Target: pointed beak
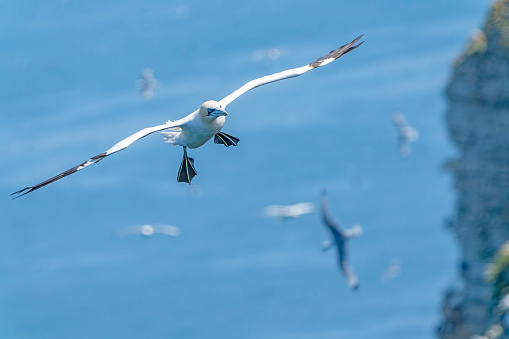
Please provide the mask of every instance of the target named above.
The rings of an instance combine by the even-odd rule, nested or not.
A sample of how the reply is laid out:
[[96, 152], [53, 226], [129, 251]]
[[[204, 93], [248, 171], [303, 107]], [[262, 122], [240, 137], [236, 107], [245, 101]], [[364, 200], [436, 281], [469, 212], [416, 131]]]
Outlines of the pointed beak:
[[215, 110], [207, 115], [215, 117], [224, 116], [228, 116], [228, 113], [227, 112], [220, 109], [215, 109]]

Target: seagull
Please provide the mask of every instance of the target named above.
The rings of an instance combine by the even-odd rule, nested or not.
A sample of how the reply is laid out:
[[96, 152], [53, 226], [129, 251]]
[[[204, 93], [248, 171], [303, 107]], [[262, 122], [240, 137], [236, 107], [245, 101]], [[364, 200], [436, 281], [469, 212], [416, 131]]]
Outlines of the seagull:
[[401, 267], [401, 261], [397, 258], [393, 258], [388, 266], [384, 271], [382, 275], [382, 281], [386, 283], [387, 283], [400, 276], [402, 270]]
[[148, 68], [147, 68], [143, 70], [141, 78], [136, 81], [136, 85], [137, 89], [141, 92], [142, 95], [145, 100], [151, 100], [153, 96], [153, 91], [156, 86], [157, 82], [154, 77], [152, 69]]
[[[362, 235], [362, 228], [358, 224], [349, 229], [344, 229], [340, 223], [331, 215], [328, 206], [327, 194], [325, 190], [322, 193], [321, 206], [322, 204], [322, 217], [325, 224], [331, 232], [338, 251], [338, 261], [340, 268], [344, 275], [348, 284], [353, 290], [357, 290], [359, 287], [359, 282], [357, 277], [348, 263], [347, 258], [347, 239], [353, 237]], [[324, 241], [322, 244], [322, 250], [328, 250], [332, 245], [332, 241]]]
[[284, 220], [294, 219], [304, 214], [313, 213], [315, 209], [314, 203], [299, 203], [292, 205], [285, 206], [277, 205], [272, 205], [268, 206], [263, 209], [263, 213], [265, 217], [273, 217], [280, 221], [286, 221]]
[[171, 236], [181, 236], [181, 229], [178, 227], [169, 225], [159, 224], [149, 225], [151, 224], [146, 224], [141, 226], [130, 226], [123, 229], [119, 231], [119, 234], [124, 236], [131, 235], [140, 234], [146, 237], [151, 237], [154, 233], [158, 233], [165, 234]]
[[407, 157], [410, 153], [410, 143], [418, 139], [418, 131], [414, 128], [410, 126], [405, 118], [401, 112], [397, 112], [393, 114], [392, 119], [395, 125], [398, 138], [399, 152], [401, 157]]
[[321, 66], [328, 64], [360, 46], [363, 42], [356, 45], [362, 35], [351, 42], [332, 51], [328, 54], [307, 65], [266, 76], [250, 81], [224, 98], [219, 101], [210, 100], [203, 103], [200, 108], [183, 118], [175, 121], [168, 120], [165, 124], [143, 129], [122, 140], [106, 151], [89, 159], [74, 167], [36, 185], [27, 187], [10, 195], [16, 195], [15, 199], [38, 189], [101, 161], [105, 158], [126, 148], [136, 141], [156, 132], [160, 132], [165, 139], [166, 143], [183, 147], [183, 158], [177, 176], [177, 182], [184, 182], [190, 184], [193, 177], [197, 174], [194, 164], [194, 159], [187, 156], [187, 148], [193, 149], [201, 146], [213, 137], [216, 144], [221, 144], [227, 147], [236, 146], [240, 139], [221, 131], [225, 122], [225, 118], [228, 114], [225, 110], [227, 106], [237, 98], [250, 90], [260, 86], [281, 80], [296, 77]]

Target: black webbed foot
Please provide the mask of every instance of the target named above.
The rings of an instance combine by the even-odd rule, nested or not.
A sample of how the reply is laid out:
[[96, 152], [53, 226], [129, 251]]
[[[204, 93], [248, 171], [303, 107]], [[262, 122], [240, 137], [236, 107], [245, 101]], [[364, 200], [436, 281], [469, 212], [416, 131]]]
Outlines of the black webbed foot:
[[189, 184], [190, 184], [192, 180], [197, 173], [194, 167], [194, 159], [187, 156], [187, 151], [185, 146], [182, 148], [184, 149], [184, 153], [181, 165], [178, 174], [177, 178], [177, 182], [185, 182]]
[[237, 143], [241, 140], [237, 138], [228, 134], [221, 132], [218, 133], [214, 135], [214, 143], [218, 144], [222, 144], [227, 147], [232, 146], [237, 146]]

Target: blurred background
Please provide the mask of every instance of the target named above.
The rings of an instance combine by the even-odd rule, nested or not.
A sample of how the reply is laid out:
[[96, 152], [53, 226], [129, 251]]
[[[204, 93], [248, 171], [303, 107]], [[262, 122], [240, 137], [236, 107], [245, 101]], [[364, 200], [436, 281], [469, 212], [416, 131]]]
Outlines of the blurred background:
[[[444, 164], [459, 155], [446, 125], [446, 88], [453, 74], [455, 60], [464, 49], [474, 29], [483, 27], [492, 2], [479, 0], [377, 1], [171, 1], [0, 1], [0, 159], [0, 230], [0, 337], [11, 338], [435, 338], [442, 320], [444, 292], [463, 283], [458, 272], [462, 261], [456, 237], [444, 227], [455, 214], [456, 200], [452, 175], [443, 170]], [[10, 193], [45, 180], [100, 153], [136, 131], [186, 116], [207, 100], [223, 98], [249, 80], [306, 64], [359, 36], [364, 33], [364, 45], [335, 62], [300, 77], [263, 86], [245, 94], [228, 106], [229, 116], [223, 131], [242, 139], [237, 148], [210, 143], [189, 152], [198, 172], [191, 186], [175, 183], [183, 151], [165, 144], [159, 134], [149, 136], [99, 164], [11, 202]], [[272, 204], [318, 203], [320, 189], [328, 189], [331, 211], [348, 227], [360, 223], [365, 234], [349, 243], [350, 262], [360, 279], [360, 290], [350, 291], [338, 269], [335, 251], [321, 252], [320, 243], [330, 237], [317, 212], [280, 223], [262, 216], [262, 208]], [[399, 110], [419, 133], [408, 157], [400, 157], [392, 115]], [[162, 235], [117, 237], [118, 231], [126, 227], [153, 223], [176, 225], [183, 231], [179, 238]], [[155, 84], [152, 95], [141, 94], [135, 84], [146, 68], [152, 69]]]

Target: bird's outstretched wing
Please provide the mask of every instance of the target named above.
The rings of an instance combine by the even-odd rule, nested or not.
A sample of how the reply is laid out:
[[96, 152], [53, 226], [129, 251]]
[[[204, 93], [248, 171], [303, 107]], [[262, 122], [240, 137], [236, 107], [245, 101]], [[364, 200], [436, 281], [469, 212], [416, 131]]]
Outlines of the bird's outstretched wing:
[[322, 218], [324, 222], [333, 232], [336, 231], [339, 233], [343, 233], [341, 231], [342, 228], [341, 225], [337, 219], [332, 215], [329, 209], [328, 204], [327, 192], [323, 189], [321, 200]]
[[249, 82], [226, 97], [219, 101], [222, 106], [225, 107], [237, 98], [248, 91], [257, 87], [273, 82], [285, 79], [299, 76], [311, 70], [329, 63], [337, 59], [343, 55], [359, 47], [363, 42], [355, 45], [363, 35], [361, 35], [351, 42], [332, 51], [328, 54], [307, 65], [297, 68], [292, 69], [266, 76], [253, 80]]
[[182, 124], [186, 122], [186, 118], [172, 122], [168, 122], [165, 124], [143, 129], [119, 142], [106, 151], [96, 156], [92, 157], [86, 161], [72, 168], [57, 175], [34, 186], [28, 187], [13, 193], [10, 195], [17, 195], [12, 199], [15, 199], [32, 192], [38, 189], [65, 177], [85, 168], [91, 165], [99, 162], [110, 155], [129, 147], [133, 143], [138, 140], [145, 137], [150, 134], [170, 128], [181, 126]]
[[152, 227], [154, 227], [154, 231], [158, 233], [161, 233], [172, 236], [180, 236], [181, 234], [181, 230], [179, 227], [170, 225], [159, 224], [156, 224]]
[[313, 213], [315, 209], [315, 207], [313, 203], [300, 203], [290, 206], [290, 209], [293, 214], [298, 216], [299, 215], [304, 214]]
[[359, 281], [357, 277], [350, 266], [347, 261], [340, 261], [339, 265], [343, 273], [348, 284], [353, 290], [357, 290], [359, 287]]
[[395, 112], [392, 117], [392, 119], [395, 125], [398, 130], [402, 130], [408, 127], [409, 125], [403, 114], [399, 112]]
[[352, 289], [356, 290], [359, 286], [359, 282], [357, 277], [348, 262], [347, 247], [346, 243], [342, 242], [337, 244], [338, 258], [338, 264], [348, 284]]

